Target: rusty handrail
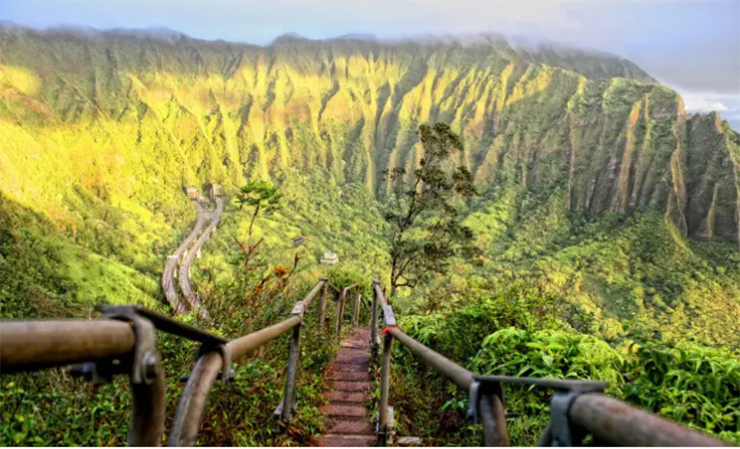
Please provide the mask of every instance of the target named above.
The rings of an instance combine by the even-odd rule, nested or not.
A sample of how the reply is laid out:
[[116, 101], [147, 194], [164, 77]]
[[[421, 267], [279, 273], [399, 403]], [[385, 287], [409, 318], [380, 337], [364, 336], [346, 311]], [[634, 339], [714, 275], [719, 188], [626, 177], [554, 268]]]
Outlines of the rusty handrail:
[[[86, 362], [75, 367], [74, 373], [84, 376], [96, 383], [108, 381], [113, 375], [127, 373], [130, 379], [133, 401], [133, 406], [128, 441], [130, 446], [158, 446], [161, 442], [164, 426], [165, 411], [164, 374], [156, 349], [155, 328], [149, 320], [135, 315], [125, 316], [121, 315], [108, 319], [89, 321], [29, 321], [21, 322], [3, 321], [0, 325], [0, 364], [5, 374], [36, 370]], [[118, 360], [120, 364], [114, 365], [113, 360]]]
[[[281, 423], [288, 421], [294, 409], [300, 358], [300, 334], [304, 316], [312, 300], [321, 292], [323, 308], [330, 283], [322, 278], [303, 299], [296, 303], [288, 319], [230, 342], [138, 306], [108, 306], [99, 308], [105, 319], [92, 321], [4, 321], [0, 323], [0, 363], [5, 373], [34, 370], [82, 362], [74, 371], [95, 381], [109, 379], [113, 374], [128, 373], [134, 398], [128, 445], [158, 446], [163, 435], [165, 407], [164, 374], [156, 349], [155, 328], [202, 343], [201, 354], [188, 380], [178, 407], [168, 445], [195, 445], [209, 392], [221, 371], [224, 382], [234, 376], [229, 363], [245, 356], [291, 330], [293, 334], [283, 399], [275, 412]], [[384, 322], [378, 427], [378, 443], [385, 444], [390, 433], [389, 383], [393, 340], [397, 340], [428, 365], [446, 377], [470, 396], [469, 416], [482, 421], [485, 446], [505, 446], [509, 444], [503, 386], [508, 383], [516, 383], [555, 390], [551, 404], [551, 420], [541, 440], [543, 445], [570, 445], [579, 443], [571, 434], [571, 428], [580, 428], [594, 435], [597, 440], [612, 444], [636, 446], [725, 446], [724, 442], [601, 394], [606, 384], [601, 382], [477, 375], [413, 339], [397, 327], [393, 310], [378, 282], [374, 280], [372, 320], [373, 350], [377, 355], [377, 324], [381, 308]], [[343, 289], [338, 306], [337, 331], [341, 330], [341, 319], [348, 293], [357, 288], [360, 301], [359, 284], [353, 284]]]
[[224, 355], [228, 354], [231, 361], [236, 361], [293, 329], [284, 399], [278, 408], [281, 419], [289, 420], [294, 402], [300, 351], [300, 331], [304, 314], [315, 297], [329, 282], [322, 278], [303, 300], [296, 303], [291, 317], [279, 323], [229, 342], [223, 348], [214, 348], [200, 357], [188, 380], [177, 409], [171, 433], [168, 442], [168, 446], [195, 446], [208, 395], [220, 371], [226, 376], [230, 366], [224, 366]]
[[[168, 446], [195, 446], [199, 429], [208, 395], [219, 372], [223, 367], [223, 358], [219, 352], [213, 351], [201, 356], [189, 377], [177, 409], [171, 433], [168, 442]], [[226, 347], [230, 351], [233, 361], [245, 356], [297, 326], [301, 324], [301, 318], [294, 316], [286, 320], [228, 343]]]
[[[327, 296], [328, 290], [331, 284], [327, 278], [321, 278], [319, 281], [323, 283], [323, 287], [321, 289], [320, 312], [319, 322], [319, 326], [323, 329], [325, 324], [326, 314], [326, 310]], [[338, 295], [335, 291], [335, 296]]]
[[387, 333], [406, 347], [414, 354], [420, 358], [428, 365], [438, 371], [454, 383], [458, 387], [464, 391], [469, 392], [472, 384], [474, 383], [473, 373], [415, 340], [397, 328], [390, 328]]
[[569, 416], [574, 423], [592, 433], [600, 440], [608, 443], [625, 446], [664, 446], [716, 447], [730, 446], [722, 441], [663, 418], [624, 403], [616, 399], [595, 393], [579, 395], [572, 403], [569, 412]]
[[327, 281], [326, 282], [329, 288], [330, 288], [336, 292], [337, 293], [341, 293], [341, 289], [330, 282], [327, 278], [322, 278]]
[[130, 324], [124, 322], [111, 320], [77, 321], [38, 321], [2, 321], [0, 327], [0, 357], [4, 374], [61, 366], [109, 357], [122, 357], [132, 352], [135, 345], [135, 336]]
[[503, 383], [522, 383], [556, 390], [552, 401], [550, 422], [542, 438], [541, 445], [569, 446], [579, 442], [571, 438], [570, 427], [574, 425], [591, 433], [600, 441], [616, 445], [633, 446], [727, 446], [725, 442], [637, 408], [599, 393], [607, 385], [602, 382], [528, 378], [501, 376], [478, 376], [410, 337], [398, 328], [392, 310], [378, 281], [373, 281], [373, 316], [371, 324], [372, 342], [376, 348], [378, 309], [382, 309], [385, 324], [380, 388], [381, 392], [378, 421], [378, 443], [385, 446], [389, 431], [388, 405], [392, 341], [397, 340], [428, 365], [446, 377], [470, 396], [469, 414], [482, 420], [485, 446], [509, 446], [509, 440], [504, 403]]

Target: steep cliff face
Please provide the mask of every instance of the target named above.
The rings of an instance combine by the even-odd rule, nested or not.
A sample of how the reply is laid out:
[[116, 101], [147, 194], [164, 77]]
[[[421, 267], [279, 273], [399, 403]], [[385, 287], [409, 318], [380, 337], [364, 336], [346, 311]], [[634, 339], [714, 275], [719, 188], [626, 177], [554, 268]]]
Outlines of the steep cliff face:
[[251, 177], [273, 177], [290, 168], [326, 167], [338, 182], [359, 182], [382, 198], [384, 191], [382, 170], [399, 165], [412, 167], [421, 156], [415, 131], [422, 122], [445, 121], [461, 134], [467, 147], [461, 161], [470, 167], [480, 187], [501, 183], [522, 184], [535, 191], [567, 183], [569, 208], [592, 216], [606, 212], [631, 213], [643, 207], [661, 210], [685, 234], [704, 239], [723, 237], [738, 238], [740, 147], [738, 136], [715, 114], [686, 116], [681, 98], [629, 62], [615, 57], [554, 49], [520, 50], [494, 38], [464, 46], [452, 43], [382, 43], [354, 39], [317, 41], [285, 37], [267, 48], [194, 40], [175, 35], [164, 38], [111, 33], [38, 32], [6, 27], [0, 35], [0, 113], [0, 190], [59, 217], [75, 213], [59, 202], [72, 185], [107, 202], [134, 201], [151, 209], [176, 203], [182, 184], [216, 181], [232, 187]]

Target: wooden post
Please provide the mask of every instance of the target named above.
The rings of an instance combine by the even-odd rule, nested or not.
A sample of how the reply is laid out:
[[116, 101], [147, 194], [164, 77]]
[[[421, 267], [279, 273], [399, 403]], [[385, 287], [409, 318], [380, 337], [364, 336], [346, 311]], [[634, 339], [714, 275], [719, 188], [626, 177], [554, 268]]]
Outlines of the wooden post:
[[323, 329], [324, 323], [325, 325], [326, 309], [327, 294], [328, 286], [328, 279], [325, 278], [321, 280], [324, 282], [321, 298], [320, 305], [320, 325]]
[[385, 334], [383, 341], [383, 356], [381, 374], [379, 414], [378, 439], [378, 445], [383, 446], [387, 445], [387, 441], [389, 426], [389, 412], [388, 408], [391, 361], [391, 357], [393, 337], [389, 334]]

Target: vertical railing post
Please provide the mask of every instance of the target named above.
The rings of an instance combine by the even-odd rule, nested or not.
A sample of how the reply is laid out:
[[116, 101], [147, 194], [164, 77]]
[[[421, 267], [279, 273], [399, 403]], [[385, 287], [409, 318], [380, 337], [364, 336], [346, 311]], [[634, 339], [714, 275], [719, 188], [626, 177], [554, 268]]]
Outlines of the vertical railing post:
[[336, 305], [336, 315], [335, 332], [338, 336], [341, 330], [342, 317], [343, 319], [344, 304], [348, 291], [344, 290], [341, 295], [340, 295]]
[[[300, 348], [300, 338], [302, 322], [293, 328], [292, 337], [289, 352], [289, 357], [287, 375], [283, 400], [282, 407], [280, 411], [280, 421], [285, 424], [291, 419], [294, 406], [295, 406], [295, 399], [301, 349]], [[293, 308], [293, 315], [303, 317], [304, 307], [301, 301]]]
[[388, 411], [391, 359], [392, 346], [393, 338], [389, 333], [385, 333], [383, 341], [383, 356], [381, 372], [380, 397], [378, 429], [378, 446], [384, 446], [387, 444], [388, 434], [388, 428], [389, 410]]
[[347, 290], [342, 296], [342, 300], [340, 312], [339, 317], [340, 317], [339, 322], [339, 331], [341, 331], [341, 329], [343, 322], [345, 314], [345, 307], [350, 294], [350, 290]]
[[506, 411], [503, 402], [503, 390], [501, 384], [495, 384], [491, 390], [483, 393], [479, 405], [481, 421], [483, 425], [484, 437], [484, 447], [508, 447], [510, 443], [506, 418]]
[[357, 295], [355, 300], [353, 313], [352, 318], [352, 325], [354, 326], [358, 326], [359, 322], [359, 316], [360, 312], [361, 300], [362, 296], [360, 288], [358, 288]]
[[328, 286], [329, 282], [327, 278], [323, 278], [320, 280], [324, 282], [323, 289], [321, 294], [320, 307], [320, 326], [322, 329], [325, 323], [326, 309], [327, 294]]
[[374, 280], [372, 284], [373, 295], [371, 315], [371, 323], [370, 328], [371, 336], [371, 340], [370, 344], [373, 351], [373, 355], [377, 353], [378, 321], [378, 304], [379, 300], [375, 286], [380, 282]]

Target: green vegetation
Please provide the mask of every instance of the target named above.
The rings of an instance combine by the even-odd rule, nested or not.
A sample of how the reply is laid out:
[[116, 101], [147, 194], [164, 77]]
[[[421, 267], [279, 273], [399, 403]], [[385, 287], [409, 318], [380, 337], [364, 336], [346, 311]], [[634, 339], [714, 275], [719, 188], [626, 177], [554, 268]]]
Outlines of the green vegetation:
[[408, 180], [406, 170], [399, 166], [385, 173], [392, 186], [392, 193], [384, 219], [390, 224], [389, 253], [391, 262], [390, 279], [390, 295], [394, 297], [398, 287], [413, 288], [431, 273], [444, 273], [449, 267], [448, 260], [455, 255], [468, 255], [473, 251], [471, 231], [460, 223], [453, 201], [465, 201], [476, 193], [469, 170], [463, 166], [455, 167], [450, 174], [447, 167], [453, 151], [464, 151], [459, 138], [445, 123], [438, 123], [433, 126], [423, 125], [418, 130], [423, 152], [419, 165]]
[[[183, 38], [171, 40], [104, 33], [93, 36], [0, 27], [0, 317], [93, 317], [94, 303], [138, 303], [166, 312], [158, 282], [167, 256], [189, 230], [195, 215], [182, 186], [222, 183], [226, 207], [218, 228], [193, 266], [193, 283], [216, 324], [213, 331], [233, 338], [285, 318], [297, 297], [326, 274], [339, 286], [379, 279], [393, 288], [393, 305], [405, 332], [477, 372], [605, 379], [616, 397], [739, 444], [740, 302], [739, 201], [740, 137], [714, 114], [686, 115], [680, 97], [625, 60], [573, 51], [519, 51], [496, 39], [472, 45], [282, 39], [267, 48]], [[287, 341], [279, 340], [238, 365], [236, 384], [214, 390], [199, 443], [213, 445], [301, 444], [320, 431], [321, 373], [337, 342], [316, 328], [315, 309], [308, 319], [297, 419], [285, 435], [272, 435], [268, 421], [281, 396]], [[122, 380], [96, 390], [56, 370], [37, 375], [2, 377], [0, 435], [3, 445], [112, 445], [124, 442], [129, 402]], [[425, 436], [435, 443], [478, 443], [480, 429], [464, 422], [462, 395], [398, 347], [391, 393], [402, 434]], [[547, 394], [515, 389], [508, 393], [508, 406], [522, 415], [509, 423], [516, 443], [534, 444], [546, 420]], [[191, 369], [195, 347], [165, 336], [160, 340], [167, 365], [169, 418], [183, 386], [176, 378]], [[337, 251], [341, 265], [328, 270], [317, 262], [324, 250]], [[394, 289], [409, 281], [415, 289]], [[434, 149], [445, 150], [435, 162]]]
[[[329, 331], [318, 329], [318, 304], [314, 304], [305, 321], [302, 343], [305, 354], [302, 358], [297, 394], [298, 411], [287, 434], [272, 433], [272, 413], [282, 399], [290, 335], [281, 337], [235, 365], [235, 383], [225, 386], [217, 382], [210, 395], [198, 444], [212, 446], [306, 445], [310, 437], [322, 429], [322, 422], [318, 407], [324, 403], [322, 374], [339, 341], [326, 336]], [[33, 375], [3, 376], [0, 391], [1, 416], [0, 440], [4, 446], [95, 446], [126, 445], [131, 401], [126, 376], [118, 376], [112, 384], [94, 388], [85, 381], [71, 378], [64, 370], [56, 369]], [[272, 297], [263, 303], [246, 302], [232, 291], [216, 291], [209, 306], [210, 316], [220, 325], [212, 330], [228, 338], [234, 338], [255, 331], [289, 316], [296, 297], [308, 291], [306, 285]], [[178, 379], [192, 370], [199, 345], [160, 333], [157, 340], [166, 371], [167, 402], [167, 423], [171, 422], [185, 383]], [[186, 321], [196, 320], [194, 314], [184, 317]]]
[[[739, 400], [740, 372], [740, 353], [724, 349], [710, 348], [688, 341], [656, 340], [652, 335], [644, 335], [634, 342], [613, 345], [595, 336], [579, 333], [569, 322], [571, 311], [559, 304], [556, 298], [543, 296], [532, 288], [517, 288], [490, 295], [485, 292], [465, 306], [425, 316], [410, 316], [401, 320], [401, 327], [410, 335], [472, 370], [482, 374], [588, 379], [610, 382], [607, 393], [643, 408], [738, 444], [740, 440]], [[402, 434], [426, 436], [434, 444], [456, 443], [477, 444], [481, 435], [478, 427], [464, 424], [468, 398], [398, 344], [395, 354], [396, 369], [391, 395], [397, 413], [404, 417], [400, 422]], [[548, 419], [550, 392], [518, 386], [506, 386], [507, 408], [521, 415], [508, 421], [513, 444], [527, 446], [536, 445]]]

